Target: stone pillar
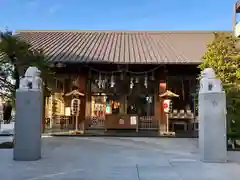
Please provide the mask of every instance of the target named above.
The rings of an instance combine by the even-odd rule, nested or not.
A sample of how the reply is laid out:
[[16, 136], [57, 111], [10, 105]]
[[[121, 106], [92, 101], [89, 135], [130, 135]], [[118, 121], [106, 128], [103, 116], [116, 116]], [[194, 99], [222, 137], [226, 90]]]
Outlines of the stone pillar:
[[36, 88], [36, 81], [41, 81], [39, 77], [35, 74], [31, 76], [30, 75], [26, 76], [28, 69], [25, 75], [25, 78], [21, 79], [20, 86], [16, 93], [16, 119], [15, 126], [14, 145], [13, 156], [14, 160], [19, 161], [32, 161], [37, 160], [41, 158], [41, 141], [42, 119], [43, 106], [42, 95], [41, 82], [39, 82]]
[[225, 93], [222, 89], [221, 85], [221, 81], [215, 78], [215, 72], [210, 68], [206, 68], [203, 72], [202, 78], [200, 82], [199, 101], [199, 141], [200, 159], [205, 162], [215, 163], [216, 162], [227, 162], [226, 126], [226, 98]]

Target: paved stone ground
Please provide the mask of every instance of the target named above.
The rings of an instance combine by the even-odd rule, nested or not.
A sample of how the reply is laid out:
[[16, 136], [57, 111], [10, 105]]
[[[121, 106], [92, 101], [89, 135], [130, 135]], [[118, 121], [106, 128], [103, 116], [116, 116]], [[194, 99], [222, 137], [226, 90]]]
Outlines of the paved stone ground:
[[12, 150], [0, 150], [0, 179], [5, 180], [109, 180], [167, 180], [239, 180], [240, 176], [240, 165], [235, 163], [213, 164], [204, 164], [198, 160], [197, 141], [190, 139], [178, 139], [156, 138], [102, 138], [104, 137], [78, 138], [50, 137], [48, 138], [43, 138], [43, 157], [40, 161], [34, 162], [16, 162], [12, 160]]
[[13, 134], [14, 130], [14, 122], [12, 122], [9, 124], [3, 124], [1, 121], [0, 128], [0, 135]]

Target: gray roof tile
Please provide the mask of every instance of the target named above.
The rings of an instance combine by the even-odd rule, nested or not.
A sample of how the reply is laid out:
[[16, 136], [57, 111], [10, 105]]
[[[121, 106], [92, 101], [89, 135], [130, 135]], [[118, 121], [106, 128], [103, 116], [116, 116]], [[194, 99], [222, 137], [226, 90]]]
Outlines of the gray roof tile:
[[177, 31], [173, 32], [139, 31], [18, 31], [20, 38], [32, 44], [33, 48], [38, 48], [43, 50], [49, 61], [56, 62], [88, 62], [111, 63], [117, 63], [121, 64], [124, 63], [133, 64], [137, 63], [142, 64], [198, 64], [201, 62], [201, 58], [206, 50], [207, 46], [214, 38], [214, 32]]

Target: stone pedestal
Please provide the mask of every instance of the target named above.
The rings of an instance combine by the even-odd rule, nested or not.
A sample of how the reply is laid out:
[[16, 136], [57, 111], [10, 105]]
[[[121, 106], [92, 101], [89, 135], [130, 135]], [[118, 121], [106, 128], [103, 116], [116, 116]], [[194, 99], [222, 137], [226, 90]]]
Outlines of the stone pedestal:
[[199, 94], [200, 109], [199, 120], [199, 139], [200, 157], [202, 161], [209, 162], [227, 162], [226, 131], [226, 110], [225, 112], [226, 106], [226, 100], [225, 93], [223, 92], [221, 93], [213, 93]]
[[38, 90], [32, 91], [33, 90], [24, 91], [18, 90], [16, 93], [16, 115], [15, 130], [14, 149], [13, 158], [17, 161], [32, 161], [37, 160], [41, 158], [41, 140], [42, 118], [42, 95], [41, 91], [36, 91]]
[[225, 93], [222, 89], [221, 84], [221, 80], [215, 79], [215, 75], [212, 69], [209, 68], [204, 71], [205, 73], [204, 77], [200, 80], [199, 103], [199, 141], [200, 159], [205, 162], [216, 163], [227, 162], [227, 155], [226, 126], [226, 98]]

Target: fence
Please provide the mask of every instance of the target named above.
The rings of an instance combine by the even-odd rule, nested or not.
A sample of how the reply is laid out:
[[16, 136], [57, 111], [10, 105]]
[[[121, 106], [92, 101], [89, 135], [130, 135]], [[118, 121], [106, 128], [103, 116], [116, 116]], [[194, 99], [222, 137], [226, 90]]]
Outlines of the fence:
[[138, 125], [138, 129], [141, 130], [158, 130], [159, 128], [159, 124], [158, 120], [153, 117], [155, 116], [142, 116], [140, 117], [139, 118]]
[[[75, 129], [75, 125], [76, 121], [74, 118], [67, 116], [55, 116], [55, 118], [54, 120], [46, 119], [46, 123], [45, 130], [47, 131], [56, 132], [61, 131], [59, 132], [66, 131], [70, 131]], [[158, 120], [153, 117], [155, 116], [142, 116], [138, 118], [138, 125], [137, 129], [140, 131], [143, 130], [158, 130], [159, 128], [159, 124]], [[84, 123], [84, 128], [85, 130], [96, 129], [102, 130], [105, 129], [105, 118], [101, 117], [93, 116], [89, 116], [91, 117], [86, 117]], [[81, 122], [80, 120], [79, 123]]]

